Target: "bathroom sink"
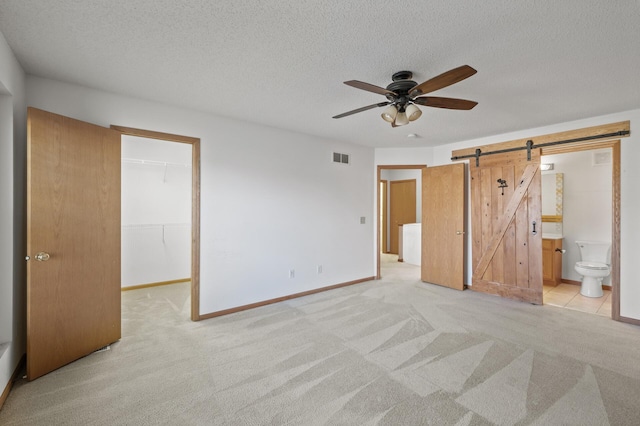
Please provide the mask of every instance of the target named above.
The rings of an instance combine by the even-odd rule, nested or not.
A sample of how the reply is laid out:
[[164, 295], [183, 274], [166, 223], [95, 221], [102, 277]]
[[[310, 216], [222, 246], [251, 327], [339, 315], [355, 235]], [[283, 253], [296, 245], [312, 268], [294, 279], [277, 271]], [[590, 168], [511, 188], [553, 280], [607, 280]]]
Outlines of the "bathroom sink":
[[543, 233], [542, 236], [542, 238], [547, 239], [561, 239], [563, 238], [562, 234], [548, 233]]

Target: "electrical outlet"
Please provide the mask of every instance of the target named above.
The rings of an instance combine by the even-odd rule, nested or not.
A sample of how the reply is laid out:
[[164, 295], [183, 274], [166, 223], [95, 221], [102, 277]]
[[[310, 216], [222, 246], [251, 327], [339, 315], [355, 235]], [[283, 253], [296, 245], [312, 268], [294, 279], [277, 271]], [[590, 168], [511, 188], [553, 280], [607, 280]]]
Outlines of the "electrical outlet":
[[360, 224], [364, 224], [366, 223], [366, 219], [363, 215], [363, 217], [360, 217]]
[[295, 271], [294, 269], [290, 269], [289, 272], [289, 278], [294, 278], [295, 276]]
[[321, 274], [323, 269], [322, 265], [318, 265], [317, 268], [317, 273], [320, 274]]

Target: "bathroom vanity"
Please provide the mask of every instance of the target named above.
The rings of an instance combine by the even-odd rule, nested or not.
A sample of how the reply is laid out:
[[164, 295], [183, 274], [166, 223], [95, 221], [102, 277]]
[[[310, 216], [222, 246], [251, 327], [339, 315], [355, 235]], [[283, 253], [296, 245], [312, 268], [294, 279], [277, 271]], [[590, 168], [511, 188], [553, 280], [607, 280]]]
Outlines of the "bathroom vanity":
[[562, 274], [562, 237], [552, 236], [547, 239], [543, 234], [542, 245], [542, 255], [543, 277], [543, 285], [557, 286], [561, 282]]

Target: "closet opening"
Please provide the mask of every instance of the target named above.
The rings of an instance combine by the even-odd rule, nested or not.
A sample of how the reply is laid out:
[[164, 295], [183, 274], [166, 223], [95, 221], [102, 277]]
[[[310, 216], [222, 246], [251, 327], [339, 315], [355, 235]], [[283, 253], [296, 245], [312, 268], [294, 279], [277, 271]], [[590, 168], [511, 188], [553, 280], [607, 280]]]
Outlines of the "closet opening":
[[[122, 245], [121, 254], [123, 291], [154, 287], [164, 287], [160, 291], [167, 291], [168, 300], [195, 322], [199, 319], [199, 139], [143, 130], [111, 126], [122, 133], [122, 186], [121, 190], [122, 208]], [[184, 290], [173, 290], [186, 285], [190, 286], [188, 301]]]

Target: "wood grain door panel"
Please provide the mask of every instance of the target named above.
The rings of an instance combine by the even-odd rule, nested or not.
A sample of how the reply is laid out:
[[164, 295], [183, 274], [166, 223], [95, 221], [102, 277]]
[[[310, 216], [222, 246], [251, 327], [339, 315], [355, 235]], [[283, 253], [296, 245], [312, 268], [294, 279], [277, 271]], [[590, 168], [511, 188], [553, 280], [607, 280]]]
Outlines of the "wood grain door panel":
[[390, 253], [399, 254], [399, 225], [416, 222], [416, 179], [389, 181], [390, 203], [390, 240]]
[[[472, 239], [473, 289], [536, 304], [542, 304], [542, 234], [540, 188], [540, 150], [533, 150], [529, 161], [525, 151], [512, 152], [481, 157], [479, 167], [473, 161], [471, 165]], [[507, 186], [501, 189], [498, 179], [506, 181]]]
[[464, 249], [465, 230], [464, 211], [465, 185], [464, 164], [459, 163], [450, 165], [424, 168], [422, 174], [422, 227], [421, 280], [430, 283], [444, 286], [459, 290], [464, 290], [464, 266], [465, 262]]
[[[31, 259], [27, 264], [27, 379], [32, 380], [88, 354], [119, 339], [121, 334], [120, 285], [121, 270], [120, 265], [120, 216], [120, 133], [116, 131], [36, 109], [28, 108], [27, 209], [27, 251]], [[47, 252], [51, 257], [46, 261], [36, 261], [35, 257], [37, 252]]]

